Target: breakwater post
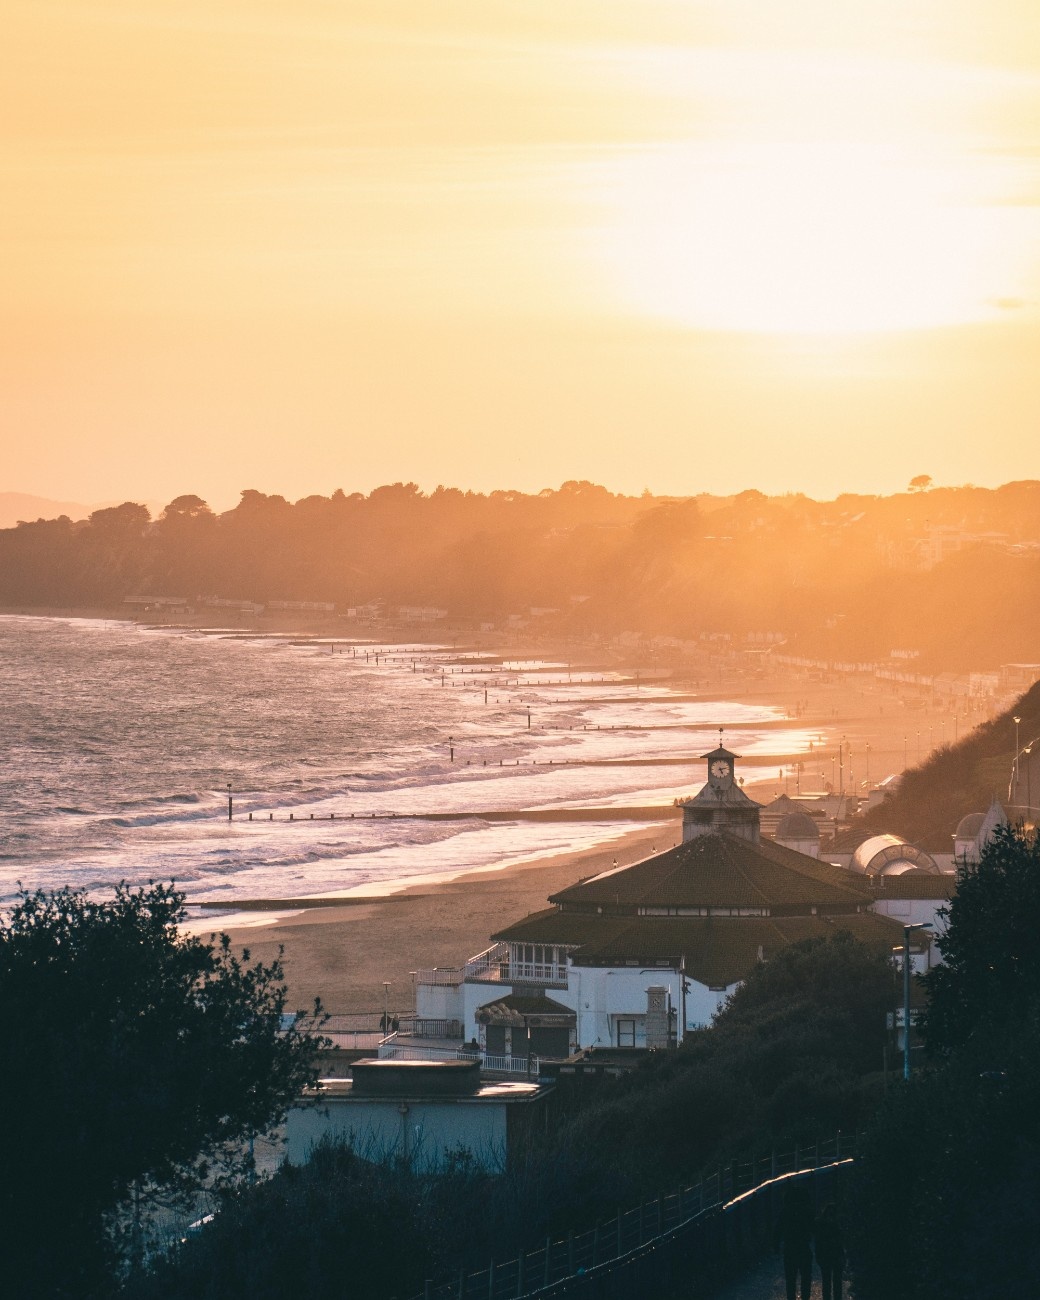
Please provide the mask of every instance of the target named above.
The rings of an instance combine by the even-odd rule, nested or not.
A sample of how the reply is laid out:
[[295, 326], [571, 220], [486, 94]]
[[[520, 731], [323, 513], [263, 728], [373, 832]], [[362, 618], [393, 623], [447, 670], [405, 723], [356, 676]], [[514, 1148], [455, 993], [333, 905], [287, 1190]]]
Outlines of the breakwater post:
[[228, 800], [228, 822], [232, 821], [233, 817], [233, 807], [232, 782], [227, 782]]

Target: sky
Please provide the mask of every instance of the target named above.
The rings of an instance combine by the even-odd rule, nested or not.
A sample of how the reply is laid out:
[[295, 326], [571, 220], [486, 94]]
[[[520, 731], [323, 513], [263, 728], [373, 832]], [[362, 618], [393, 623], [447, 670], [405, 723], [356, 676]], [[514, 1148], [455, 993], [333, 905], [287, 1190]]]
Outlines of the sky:
[[1026, 0], [493, 0], [8, 0], [0, 120], [0, 422], [4, 448], [0, 490], [79, 500], [164, 500], [191, 491], [226, 509], [246, 487], [296, 498], [393, 482], [532, 491], [581, 478], [629, 493], [900, 491], [918, 473], [944, 484], [993, 485], [1040, 474], [1040, 7]]

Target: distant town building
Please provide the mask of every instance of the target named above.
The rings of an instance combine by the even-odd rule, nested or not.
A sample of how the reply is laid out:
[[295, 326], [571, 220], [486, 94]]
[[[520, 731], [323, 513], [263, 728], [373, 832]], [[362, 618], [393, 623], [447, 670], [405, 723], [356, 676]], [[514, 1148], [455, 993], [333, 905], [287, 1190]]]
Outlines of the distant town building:
[[995, 797], [986, 813], [977, 812], [969, 814], [962, 818], [954, 833], [954, 858], [957, 865], [965, 864], [970, 865], [978, 863], [982, 852], [997, 827], [1008, 825], [1008, 819], [1004, 809]]
[[864, 840], [852, 855], [850, 866], [852, 872], [869, 877], [898, 875], [914, 870], [931, 874], [940, 874], [940, 869], [931, 855], [897, 836], [889, 834], [879, 834]]
[[315, 612], [330, 613], [335, 611], [336, 607], [333, 602], [311, 601], [273, 600], [267, 602], [268, 610]]
[[400, 605], [395, 608], [398, 621], [412, 623], [428, 623], [442, 620], [448, 618], [448, 610], [443, 608], [421, 605]]

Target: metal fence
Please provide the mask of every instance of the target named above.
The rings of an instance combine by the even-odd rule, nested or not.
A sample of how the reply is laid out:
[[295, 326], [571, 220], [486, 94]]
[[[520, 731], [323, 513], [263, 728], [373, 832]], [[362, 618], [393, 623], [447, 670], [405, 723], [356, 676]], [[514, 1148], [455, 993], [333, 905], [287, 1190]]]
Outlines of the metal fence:
[[681, 1286], [685, 1295], [709, 1295], [711, 1288], [768, 1248], [786, 1185], [795, 1180], [811, 1180], [819, 1202], [834, 1195], [842, 1178], [852, 1166], [856, 1139], [840, 1134], [827, 1142], [730, 1164], [704, 1180], [624, 1211], [586, 1231], [545, 1243], [512, 1259], [439, 1283], [427, 1282], [423, 1292], [410, 1300], [518, 1300], [523, 1297], [563, 1300], [579, 1297], [600, 1300], [628, 1300], [649, 1295], [664, 1299]]
[[540, 1057], [534, 1056], [529, 1058], [492, 1055], [463, 1047], [429, 1047], [417, 1046], [390, 1035], [378, 1043], [378, 1055], [380, 1059], [417, 1060], [424, 1061], [479, 1060], [482, 1072], [537, 1079], [540, 1068]]

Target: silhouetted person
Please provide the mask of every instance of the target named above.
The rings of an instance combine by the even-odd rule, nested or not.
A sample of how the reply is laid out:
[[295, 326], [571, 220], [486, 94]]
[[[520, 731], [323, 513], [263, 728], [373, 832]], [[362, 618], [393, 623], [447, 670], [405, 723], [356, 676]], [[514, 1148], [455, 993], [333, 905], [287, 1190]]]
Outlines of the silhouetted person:
[[816, 1222], [815, 1233], [815, 1255], [821, 1271], [822, 1289], [822, 1300], [842, 1300], [842, 1286], [845, 1255], [842, 1234], [837, 1218], [836, 1206], [828, 1204], [822, 1210]]
[[812, 1283], [812, 1240], [815, 1226], [811, 1194], [806, 1186], [797, 1183], [788, 1186], [783, 1207], [774, 1232], [774, 1247], [779, 1250], [782, 1246], [787, 1300], [797, 1300], [799, 1278], [801, 1300], [809, 1300]]

